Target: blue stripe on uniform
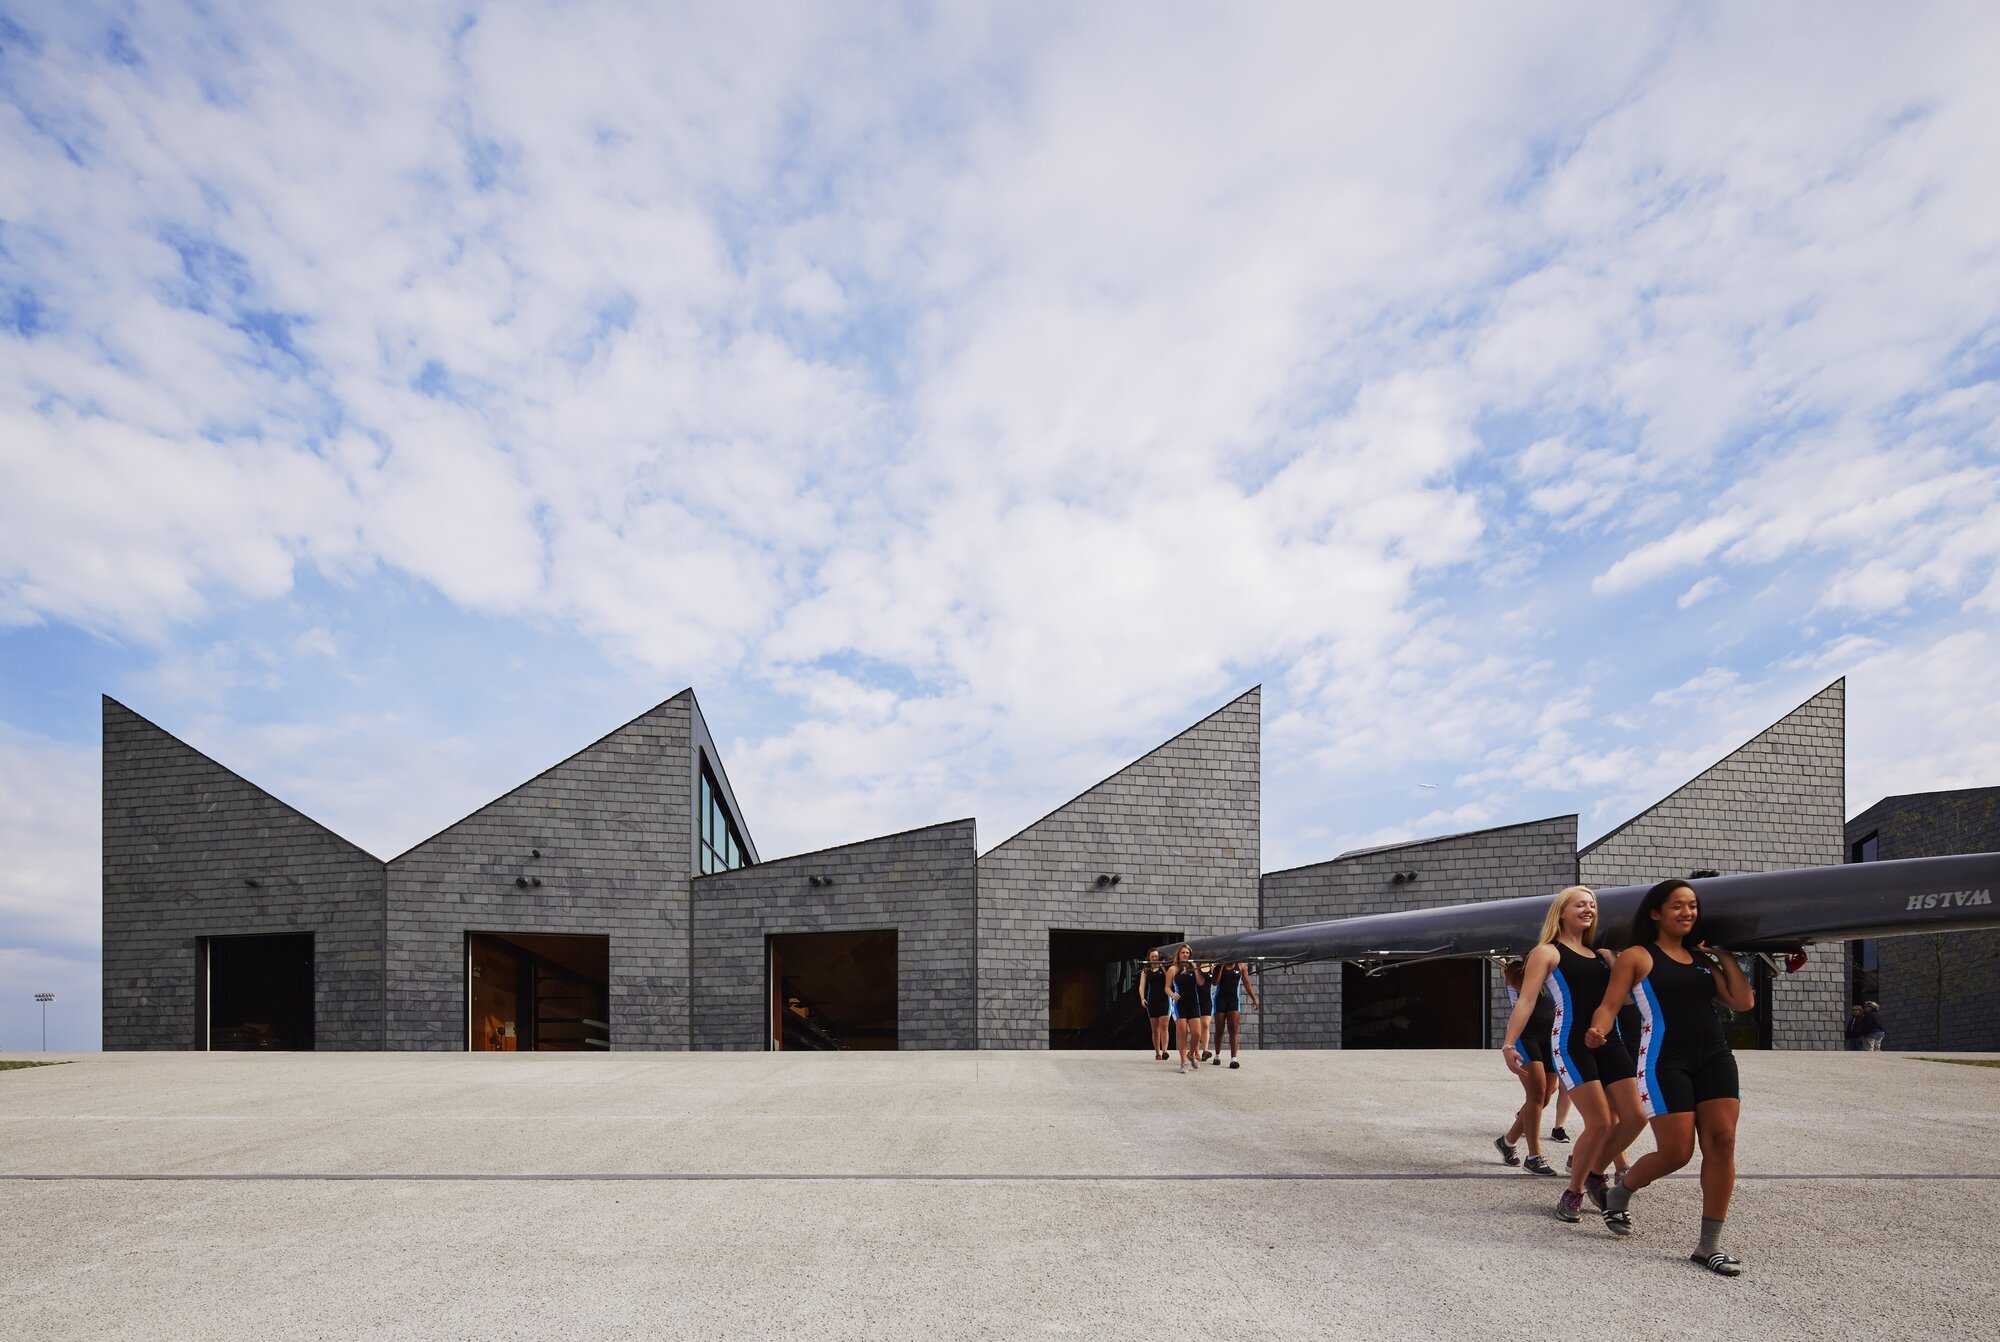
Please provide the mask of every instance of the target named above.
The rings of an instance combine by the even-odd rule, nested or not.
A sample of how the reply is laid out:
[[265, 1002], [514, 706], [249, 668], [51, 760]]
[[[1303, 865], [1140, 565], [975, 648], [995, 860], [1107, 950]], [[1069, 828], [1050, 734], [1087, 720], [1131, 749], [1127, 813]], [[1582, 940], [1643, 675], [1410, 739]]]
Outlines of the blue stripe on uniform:
[[1668, 1110], [1658, 1082], [1657, 1067], [1666, 1034], [1664, 1015], [1656, 994], [1648, 979], [1641, 979], [1639, 985], [1638, 1004], [1644, 1022], [1639, 1069], [1643, 1079], [1651, 1117], [1664, 1115]]
[[1550, 970], [1550, 981], [1555, 985], [1556, 1015], [1551, 1030], [1551, 1045], [1563, 1071], [1565, 1084], [1573, 1090], [1579, 1085], [1579, 1075], [1569, 1051], [1568, 1040], [1572, 1001], [1571, 993], [1559, 967]]

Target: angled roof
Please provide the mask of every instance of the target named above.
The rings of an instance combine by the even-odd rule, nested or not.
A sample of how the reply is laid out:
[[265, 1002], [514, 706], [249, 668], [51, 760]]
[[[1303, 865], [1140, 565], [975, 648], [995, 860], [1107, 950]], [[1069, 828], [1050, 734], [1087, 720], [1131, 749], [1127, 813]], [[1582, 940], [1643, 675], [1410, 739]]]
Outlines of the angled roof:
[[982, 854], [982, 858], [1011, 843], [1094, 792], [1118, 779], [1145, 761], [1181, 740], [1261, 691], [1260, 682], [1132, 760], [1010, 835]]
[[1581, 848], [1578, 856], [1586, 855], [1659, 809], [1746, 750], [1759, 743], [1774, 730], [1837, 687], [1844, 693], [1845, 676], [1829, 683], [1716, 761], [1703, 769], [1661, 798]]
[[104, 693], [100, 698], [107, 709], [116, 709], [145, 727], [165, 737], [183, 749], [304, 821], [319, 831], [377, 862], [382, 859], [258, 783], [254, 782], [127, 705]]
[[1355, 858], [1402, 849], [1415, 848], [1510, 830], [1542, 825], [1565, 820], [1576, 821], [1574, 812], [1476, 829], [1356, 848], [1343, 851], [1332, 858], [1271, 871], [1263, 875], [1277, 875], [1337, 864]]

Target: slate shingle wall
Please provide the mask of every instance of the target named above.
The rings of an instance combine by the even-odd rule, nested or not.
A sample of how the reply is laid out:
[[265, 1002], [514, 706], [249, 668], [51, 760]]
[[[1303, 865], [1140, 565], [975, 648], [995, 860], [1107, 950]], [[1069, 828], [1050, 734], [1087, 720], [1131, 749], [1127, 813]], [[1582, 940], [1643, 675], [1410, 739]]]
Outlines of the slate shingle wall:
[[103, 1039], [106, 1050], [189, 1049], [200, 1047], [197, 940], [205, 936], [311, 932], [314, 936], [315, 1042], [318, 1049], [377, 1049], [383, 1040], [383, 864], [108, 697], [103, 702]]
[[[1260, 690], [1252, 690], [978, 859], [979, 1041], [983, 1049], [1046, 1049], [1049, 1045], [1049, 934], [1051, 930], [1178, 931], [1189, 937], [1253, 928], [1257, 924], [1260, 827]], [[1117, 887], [1096, 887], [1099, 873], [1121, 875]]]
[[[766, 937], [772, 934], [893, 929], [897, 932], [898, 1047], [902, 1049], [968, 1049], [976, 1047], [974, 973], [976, 922], [976, 826], [969, 818], [778, 860], [736, 871], [700, 877], [693, 882], [694, 1046], [698, 1049], [763, 1049], [767, 1030]], [[832, 877], [831, 887], [811, 887], [811, 876]]]
[[[1881, 1018], [1886, 1033], [1884, 1049], [2000, 1051], [2000, 931], [1886, 938], [1878, 940]], [[2000, 786], [1887, 797], [1846, 824], [1848, 848], [1871, 833], [1878, 837], [1877, 860], [1885, 860], [2000, 851]]]
[[[605, 935], [609, 937], [611, 1037], [614, 1050], [688, 1048], [689, 885], [694, 869], [694, 697], [686, 690], [389, 863], [387, 888], [388, 1048], [461, 1050], [466, 1046], [464, 940], [467, 931]], [[540, 888], [517, 889], [515, 878], [541, 878]]]
[[[1839, 864], [1844, 854], [1845, 774], [1844, 680], [1835, 682], [1662, 801], [1584, 849], [1579, 858], [1583, 882], [1595, 886], [1638, 885], [1707, 868], [1730, 874]], [[1842, 945], [1812, 947], [1808, 966], [1798, 974], [1778, 975], [1772, 991], [1772, 1042], [1774, 1048], [1835, 1049], [1842, 1047], [1847, 995], [1846, 964]]]
[[[1568, 815], [1382, 850], [1264, 875], [1262, 885], [1265, 926], [1275, 927], [1331, 919], [1548, 894], [1576, 882], [1576, 816]], [[1265, 1002], [1262, 1043], [1268, 1048], [1342, 1048], [1342, 965], [1315, 964], [1272, 972], [1261, 979]], [[1502, 979], [1487, 967], [1489, 1037], [1496, 1048], [1502, 1037], [1510, 1007]], [[1405, 886], [1393, 883], [1393, 873], [1415, 871], [1419, 879]]]

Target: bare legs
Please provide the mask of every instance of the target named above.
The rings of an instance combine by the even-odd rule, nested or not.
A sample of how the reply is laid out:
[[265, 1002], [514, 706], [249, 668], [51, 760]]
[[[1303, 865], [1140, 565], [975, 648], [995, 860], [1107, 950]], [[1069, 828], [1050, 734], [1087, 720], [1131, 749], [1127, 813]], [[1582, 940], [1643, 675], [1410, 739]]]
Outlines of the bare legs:
[[1592, 1169], [1600, 1173], [1608, 1165], [1615, 1165], [1621, 1172], [1627, 1168], [1624, 1155], [1626, 1149], [1647, 1126], [1640, 1103], [1637, 1078], [1628, 1078], [1611, 1084], [1607, 1093], [1616, 1118], [1616, 1126], [1607, 1139], [1607, 1146], [1598, 1155]]
[[1198, 1065], [1199, 1059], [1198, 1047], [1195, 1041], [1195, 1023], [1189, 1019], [1181, 1018], [1176, 1021], [1179, 1063], [1184, 1070], [1191, 1060]]
[[1539, 1126], [1547, 1092], [1547, 1072], [1539, 1062], [1529, 1064], [1519, 1075], [1527, 1099], [1517, 1110], [1514, 1123], [1507, 1131], [1504, 1139], [1510, 1146], [1525, 1137], [1530, 1157], [1541, 1157]]
[[1574, 1138], [1574, 1151], [1570, 1169], [1569, 1192], [1581, 1197], [1587, 1175], [1602, 1168], [1598, 1153], [1607, 1149], [1618, 1124], [1601, 1082], [1590, 1080], [1568, 1090], [1570, 1101], [1584, 1122], [1583, 1130]]
[[1656, 1149], [1636, 1162], [1623, 1178], [1617, 1204], [1621, 1211], [1630, 1194], [1683, 1167], [1690, 1159], [1698, 1141], [1702, 1157], [1700, 1176], [1703, 1196], [1704, 1251], [1713, 1250], [1712, 1232], [1717, 1234], [1726, 1218], [1733, 1191], [1735, 1168], [1735, 1138], [1740, 1109], [1740, 1100], [1728, 1097], [1699, 1103], [1694, 1113], [1673, 1113], [1653, 1119]]
[[1740, 1110], [1740, 1100], [1731, 1098], [1706, 1101], [1698, 1105], [1694, 1118], [1702, 1157], [1700, 1177], [1703, 1193], [1703, 1217], [1716, 1221], [1726, 1220], [1734, 1185], [1736, 1131]]
[[1166, 1015], [1149, 1017], [1154, 1053], [1163, 1060], [1170, 1050], [1169, 1027], [1171, 1023]]
[[1217, 1013], [1216, 1024], [1215, 1052], [1220, 1053], [1225, 1035], [1228, 1042], [1228, 1050], [1233, 1061], [1238, 1056], [1240, 1039], [1240, 1012]]

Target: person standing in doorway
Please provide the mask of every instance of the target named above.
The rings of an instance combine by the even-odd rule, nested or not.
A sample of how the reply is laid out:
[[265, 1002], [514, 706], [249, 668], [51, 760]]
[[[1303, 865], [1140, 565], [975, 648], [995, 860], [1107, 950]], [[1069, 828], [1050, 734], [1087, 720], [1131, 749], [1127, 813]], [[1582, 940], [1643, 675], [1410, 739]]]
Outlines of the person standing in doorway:
[[1865, 1051], [1880, 1051], [1887, 1034], [1879, 1017], [1880, 1007], [1878, 1002], [1872, 1000], [1863, 1002], [1860, 1033]]

